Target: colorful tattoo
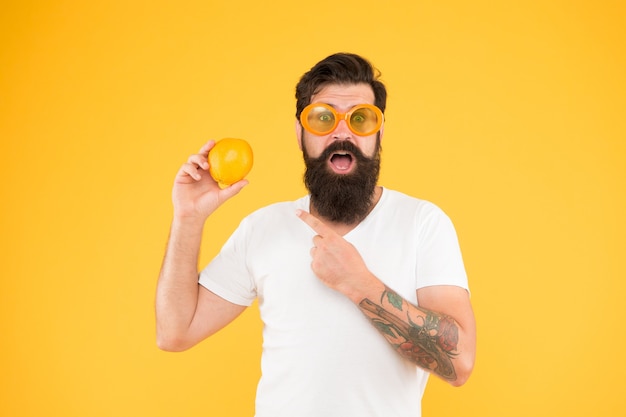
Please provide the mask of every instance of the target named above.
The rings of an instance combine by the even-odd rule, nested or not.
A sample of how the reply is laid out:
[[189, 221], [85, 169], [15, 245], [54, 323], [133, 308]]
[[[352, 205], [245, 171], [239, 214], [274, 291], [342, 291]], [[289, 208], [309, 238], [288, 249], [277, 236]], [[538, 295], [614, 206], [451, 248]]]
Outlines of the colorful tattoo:
[[[448, 380], [456, 380], [456, 373], [451, 360], [456, 354], [458, 342], [458, 327], [452, 318], [417, 307], [421, 314], [411, 317], [409, 313], [408, 304], [396, 293], [387, 287], [382, 296], [379, 305], [366, 298], [359, 305], [375, 326], [396, 349], [400, 353], [420, 366]], [[406, 315], [406, 321], [399, 317]]]

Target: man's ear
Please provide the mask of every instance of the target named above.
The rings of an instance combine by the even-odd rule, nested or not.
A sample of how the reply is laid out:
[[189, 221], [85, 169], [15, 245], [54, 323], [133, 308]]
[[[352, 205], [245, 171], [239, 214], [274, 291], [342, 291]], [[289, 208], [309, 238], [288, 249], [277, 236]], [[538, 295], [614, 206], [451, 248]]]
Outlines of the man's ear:
[[295, 130], [298, 143], [299, 149], [302, 150], [302, 135], [303, 129], [301, 124], [300, 121], [296, 119], [295, 124]]

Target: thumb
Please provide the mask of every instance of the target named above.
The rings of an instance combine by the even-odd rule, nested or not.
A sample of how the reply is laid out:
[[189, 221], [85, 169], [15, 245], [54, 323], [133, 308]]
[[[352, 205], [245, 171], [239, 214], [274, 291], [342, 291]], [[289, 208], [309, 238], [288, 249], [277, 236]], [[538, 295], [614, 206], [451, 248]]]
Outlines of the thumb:
[[243, 179], [225, 188], [220, 190], [220, 194], [224, 199], [225, 200], [230, 198], [234, 196], [240, 192], [249, 182], [245, 179]]

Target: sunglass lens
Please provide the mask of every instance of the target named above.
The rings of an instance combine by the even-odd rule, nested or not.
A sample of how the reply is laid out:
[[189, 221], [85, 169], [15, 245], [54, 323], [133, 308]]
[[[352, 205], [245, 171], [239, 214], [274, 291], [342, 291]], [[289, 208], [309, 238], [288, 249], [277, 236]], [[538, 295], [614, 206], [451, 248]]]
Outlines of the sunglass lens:
[[334, 128], [335, 122], [335, 114], [330, 110], [325, 107], [320, 106], [312, 108], [307, 116], [307, 121], [309, 126], [317, 132], [321, 133], [325, 133], [330, 131]]
[[366, 108], [361, 108], [354, 110], [350, 118], [350, 124], [353, 129], [357, 132], [361, 134], [371, 134], [371, 132], [375, 130], [378, 124], [378, 115], [372, 109]]

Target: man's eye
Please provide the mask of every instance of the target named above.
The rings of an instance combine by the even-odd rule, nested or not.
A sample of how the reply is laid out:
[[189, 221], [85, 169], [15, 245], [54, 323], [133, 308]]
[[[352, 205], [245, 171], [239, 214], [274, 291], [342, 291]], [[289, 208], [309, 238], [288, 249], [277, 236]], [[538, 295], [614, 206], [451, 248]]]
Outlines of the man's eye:
[[332, 115], [328, 114], [322, 114], [319, 116], [319, 120], [323, 122], [331, 122], [333, 119]]
[[357, 113], [352, 115], [351, 120], [353, 123], [357, 123], [361, 124], [367, 122], [367, 116], [361, 113]]

